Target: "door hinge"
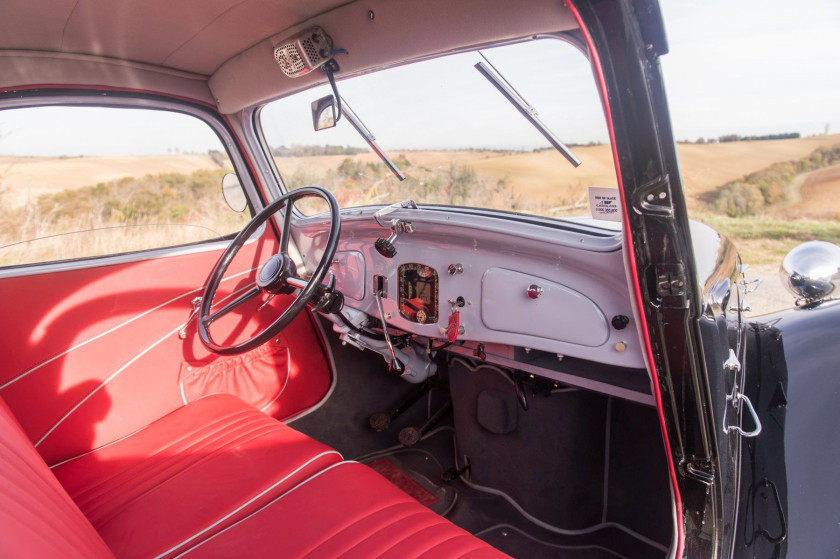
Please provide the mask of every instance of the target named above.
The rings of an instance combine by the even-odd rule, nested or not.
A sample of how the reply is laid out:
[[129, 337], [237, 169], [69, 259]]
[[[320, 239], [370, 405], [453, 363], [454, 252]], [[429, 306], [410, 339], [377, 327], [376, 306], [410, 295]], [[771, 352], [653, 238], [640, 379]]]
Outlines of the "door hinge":
[[655, 266], [656, 280], [656, 293], [660, 298], [669, 297], [685, 297], [686, 291], [686, 277], [684, 265], [680, 263], [662, 264]]

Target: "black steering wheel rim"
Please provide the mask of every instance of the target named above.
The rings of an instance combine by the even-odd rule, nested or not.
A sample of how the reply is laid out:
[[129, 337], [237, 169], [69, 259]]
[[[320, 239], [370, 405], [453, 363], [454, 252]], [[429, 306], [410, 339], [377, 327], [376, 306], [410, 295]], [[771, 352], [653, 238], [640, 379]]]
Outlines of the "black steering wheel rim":
[[[203, 344], [214, 353], [228, 355], [241, 353], [260, 346], [276, 335], [298, 315], [319, 291], [322, 282], [332, 263], [339, 239], [341, 222], [339, 206], [332, 193], [322, 187], [306, 186], [289, 192], [273, 201], [257, 214], [237, 235], [216, 263], [206, 283], [197, 319], [199, 336]], [[292, 263], [288, 270], [280, 270], [271, 286], [262, 286], [263, 269], [269, 261], [281, 254], [283, 262], [289, 263], [288, 250], [294, 201], [314, 196], [320, 197], [328, 203], [330, 215], [330, 228], [323, 255], [308, 281], [297, 277]], [[283, 218], [279, 252], [261, 265], [257, 283], [243, 294], [213, 313], [213, 299], [225, 273], [238, 252], [257, 230], [277, 212], [286, 207]], [[290, 306], [271, 324], [247, 340], [235, 345], [216, 344], [208, 330], [212, 322], [262, 293], [275, 294], [285, 292], [289, 288], [299, 289], [297, 296]], [[272, 268], [278, 265], [274, 262]], [[290, 269], [292, 274], [286, 274]]]

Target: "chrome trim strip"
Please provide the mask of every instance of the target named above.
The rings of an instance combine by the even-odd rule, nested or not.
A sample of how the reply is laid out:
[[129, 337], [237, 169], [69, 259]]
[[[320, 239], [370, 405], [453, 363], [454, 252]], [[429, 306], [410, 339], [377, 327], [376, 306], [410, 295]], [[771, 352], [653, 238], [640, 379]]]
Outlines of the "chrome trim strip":
[[[80, 259], [29, 264], [13, 267], [0, 268], [0, 280], [10, 278], [61, 272], [65, 271], [103, 267], [144, 261], [149, 260], [174, 257], [226, 249], [233, 240], [227, 240], [203, 242], [191, 245], [179, 245], [148, 250], [95, 257], [84, 257]], [[265, 223], [245, 244], [244, 246], [254, 243], [262, 236], [265, 230]]]
[[[211, 530], [243, 509], [256, 500], [262, 497], [302, 469], [321, 457], [331, 454], [337, 454], [341, 459], [341, 455], [337, 451], [331, 450], [322, 453], [314, 457], [280, 480], [247, 501], [237, 508], [210, 525], [157, 556], [155, 559], [159, 559], [166, 556], [182, 547], [203, 534]], [[183, 552], [176, 557], [180, 557], [190, 552], [236, 525], [258, 513], [284, 496], [287, 495], [299, 487], [335, 467], [353, 462], [343, 461], [332, 465], [317, 473], [264, 505], [257, 510], [234, 523], [193, 547]]]
[[224, 249], [230, 244], [230, 240], [216, 241], [198, 245], [169, 247], [98, 257], [86, 257], [74, 260], [28, 264], [20, 267], [6, 268], [0, 268], [0, 279], [29, 276], [75, 270], [110, 266], [154, 259], [173, 257]]

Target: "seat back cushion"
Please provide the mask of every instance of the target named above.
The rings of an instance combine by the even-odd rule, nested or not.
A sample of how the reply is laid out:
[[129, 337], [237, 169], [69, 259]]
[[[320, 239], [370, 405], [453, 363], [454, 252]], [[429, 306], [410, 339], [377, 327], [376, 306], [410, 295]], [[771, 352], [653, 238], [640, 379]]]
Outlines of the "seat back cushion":
[[58, 482], [35, 449], [4, 402], [0, 399], [0, 557], [24, 557], [31, 558], [76, 557], [95, 558], [114, 557], [104, 542]]

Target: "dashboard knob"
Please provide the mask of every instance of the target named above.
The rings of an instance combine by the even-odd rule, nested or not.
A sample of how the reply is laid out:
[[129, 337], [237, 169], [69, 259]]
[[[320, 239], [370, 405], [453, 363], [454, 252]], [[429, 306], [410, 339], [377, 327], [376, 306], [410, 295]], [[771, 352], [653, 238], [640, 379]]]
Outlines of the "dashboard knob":
[[375, 247], [378, 252], [383, 256], [387, 258], [393, 258], [396, 254], [396, 249], [392, 243], [388, 240], [383, 238], [378, 238], [375, 242]]
[[613, 327], [617, 330], [621, 330], [627, 327], [630, 321], [628, 317], [624, 315], [617, 315], [612, 318], [611, 323]]
[[451, 276], [452, 275], [458, 274], [463, 272], [463, 265], [459, 263], [456, 264], [450, 264], [448, 267], [448, 272]]
[[539, 286], [535, 284], [531, 284], [526, 291], [527, 296], [532, 299], [536, 299], [540, 297], [543, 293], [543, 289]]

